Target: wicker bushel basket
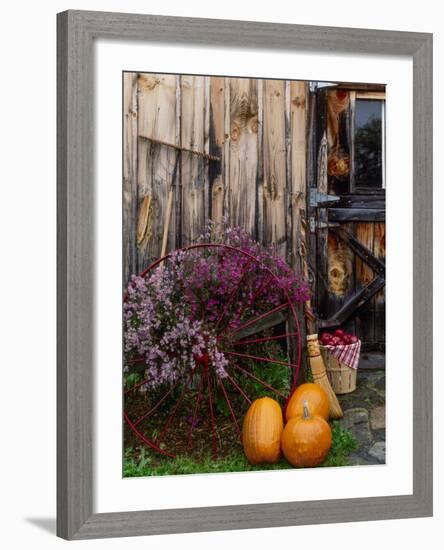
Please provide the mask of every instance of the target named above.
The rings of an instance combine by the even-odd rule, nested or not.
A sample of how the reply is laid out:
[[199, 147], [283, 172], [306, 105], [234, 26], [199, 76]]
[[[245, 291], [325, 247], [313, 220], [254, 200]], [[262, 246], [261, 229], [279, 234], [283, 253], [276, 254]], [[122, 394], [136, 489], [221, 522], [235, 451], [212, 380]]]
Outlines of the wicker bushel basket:
[[346, 394], [352, 392], [356, 389], [357, 381], [357, 369], [351, 368], [341, 362], [331, 354], [327, 347], [320, 345], [320, 350], [326, 369], [327, 375], [333, 390], [337, 394]]

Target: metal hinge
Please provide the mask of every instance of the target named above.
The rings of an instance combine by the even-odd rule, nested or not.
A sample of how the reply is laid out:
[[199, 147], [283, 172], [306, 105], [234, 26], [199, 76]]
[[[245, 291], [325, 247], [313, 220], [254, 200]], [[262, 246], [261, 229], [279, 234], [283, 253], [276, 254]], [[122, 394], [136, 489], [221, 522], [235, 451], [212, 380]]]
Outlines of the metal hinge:
[[340, 227], [340, 224], [338, 223], [325, 222], [321, 221], [315, 219], [315, 217], [310, 217], [309, 220], [310, 231], [311, 233], [315, 233], [317, 229], [326, 229], [331, 228]]
[[340, 200], [340, 197], [335, 195], [331, 195], [324, 193], [319, 192], [314, 188], [310, 188], [309, 199], [309, 205], [312, 207], [323, 207]]

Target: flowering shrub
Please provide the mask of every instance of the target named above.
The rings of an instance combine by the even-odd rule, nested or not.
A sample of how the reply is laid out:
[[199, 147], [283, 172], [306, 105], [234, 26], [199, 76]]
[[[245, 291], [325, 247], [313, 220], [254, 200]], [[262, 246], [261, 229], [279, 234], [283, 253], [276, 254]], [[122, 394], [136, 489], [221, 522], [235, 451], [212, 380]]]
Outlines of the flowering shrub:
[[[209, 247], [173, 252], [168, 259], [144, 277], [133, 276], [128, 286], [123, 308], [125, 368], [127, 372], [134, 363], [144, 363], [147, 387], [153, 388], [188, 376], [204, 356], [219, 378], [227, 377], [228, 360], [218, 346], [221, 330], [229, 334], [250, 319], [283, 303], [285, 290], [293, 302], [301, 303], [309, 298], [309, 288], [304, 280], [296, 276], [286, 263], [275, 252], [273, 248], [265, 248], [256, 243], [244, 230], [210, 223], [206, 232], [199, 240], [203, 242], [223, 243], [238, 250], [229, 250], [225, 248]], [[277, 277], [277, 281], [270, 275], [269, 268]]]

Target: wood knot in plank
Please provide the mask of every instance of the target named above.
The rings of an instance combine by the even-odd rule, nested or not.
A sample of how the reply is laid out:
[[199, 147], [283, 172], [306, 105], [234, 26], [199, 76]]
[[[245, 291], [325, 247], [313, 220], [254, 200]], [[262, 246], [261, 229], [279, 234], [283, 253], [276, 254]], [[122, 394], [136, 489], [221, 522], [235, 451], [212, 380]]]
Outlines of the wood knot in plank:
[[148, 91], [153, 90], [159, 83], [160, 85], [161, 80], [160, 78], [153, 75], [146, 75], [140, 74], [138, 77], [138, 84], [139, 90], [144, 91]]
[[240, 136], [240, 129], [238, 125], [234, 124], [231, 129], [231, 140], [234, 141], [238, 141], [238, 140]]
[[305, 108], [305, 98], [303, 97], [297, 96], [292, 100], [292, 104], [297, 108]]

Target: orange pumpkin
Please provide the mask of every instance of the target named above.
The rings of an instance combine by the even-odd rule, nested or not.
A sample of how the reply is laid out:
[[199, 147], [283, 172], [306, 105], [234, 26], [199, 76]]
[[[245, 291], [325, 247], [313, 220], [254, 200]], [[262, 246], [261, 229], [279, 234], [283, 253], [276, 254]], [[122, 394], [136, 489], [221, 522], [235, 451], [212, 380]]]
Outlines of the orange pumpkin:
[[328, 395], [322, 387], [313, 383], [304, 383], [297, 388], [292, 395], [286, 407], [286, 417], [287, 421], [296, 416], [303, 414], [303, 403], [306, 401], [311, 414], [320, 416], [326, 420], [329, 418], [329, 400]]
[[303, 409], [303, 415], [291, 418], [286, 425], [282, 435], [281, 445], [283, 454], [289, 463], [297, 467], [311, 467], [316, 466], [323, 462], [331, 448], [332, 438], [331, 428], [326, 420], [319, 416], [311, 416], [309, 412], [307, 402], [304, 402]]
[[250, 406], [244, 419], [242, 436], [244, 451], [247, 458], [251, 464], [270, 463], [274, 463], [278, 462], [281, 456], [280, 442], [283, 429], [283, 420], [282, 409], [278, 402], [268, 397], [264, 397], [254, 401]]

